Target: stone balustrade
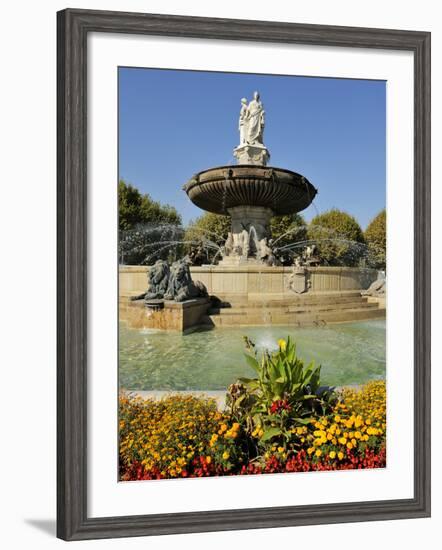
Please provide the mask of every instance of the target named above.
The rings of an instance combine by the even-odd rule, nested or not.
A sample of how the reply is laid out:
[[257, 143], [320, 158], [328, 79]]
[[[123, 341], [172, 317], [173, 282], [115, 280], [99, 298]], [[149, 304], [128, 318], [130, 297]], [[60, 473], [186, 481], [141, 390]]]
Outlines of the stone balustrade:
[[[225, 299], [229, 297], [241, 297], [254, 300], [278, 299], [294, 295], [289, 286], [289, 279], [293, 271], [291, 267], [271, 267], [259, 265], [229, 266], [217, 266], [190, 267], [193, 280], [199, 280], [206, 286], [209, 294]], [[348, 267], [311, 267], [306, 269], [306, 275], [308, 283], [308, 293], [338, 292], [367, 289], [377, 277], [377, 271], [373, 269], [368, 269]], [[147, 273], [149, 268], [144, 266], [119, 266], [119, 296], [130, 296], [142, 293], [147, 290]]]

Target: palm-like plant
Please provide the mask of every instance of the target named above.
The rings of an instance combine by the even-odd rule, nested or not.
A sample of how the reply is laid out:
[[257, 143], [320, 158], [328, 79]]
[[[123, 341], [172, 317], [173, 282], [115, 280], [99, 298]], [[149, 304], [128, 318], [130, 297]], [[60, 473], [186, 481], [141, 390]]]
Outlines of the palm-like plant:
[[248, 433], [260, 433], [259, 440], [261, 444], [271, 440], [277, 440], [285, 447], [293, 437], [294, 428], [310, 423], [314, 416], [329, 414], [337, 398], [333, 388], [320, 385], [320, 365], [316, 367], [313, 362], [305, 366], [303, 360], [296, 356], [296, 346], [288, 336], [288, 340], [280, 340], [278, 351], [271, 353], [265, 350], [259, 358], [253, 342], [245, 338], [247, 348], [249, 352], [245, 356], [249, 366], [256, 372], [257, 378], [242, 378], [229, 388], [228, 401], [232, 414], [244, 427]]

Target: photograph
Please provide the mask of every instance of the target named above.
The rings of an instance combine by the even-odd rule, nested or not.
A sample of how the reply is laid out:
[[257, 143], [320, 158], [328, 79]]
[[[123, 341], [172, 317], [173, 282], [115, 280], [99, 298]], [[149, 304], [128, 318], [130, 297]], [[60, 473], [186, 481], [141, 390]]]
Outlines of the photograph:
[[118, 66], [118, 173], [108, 186], [118, 186], [118, 266], [118, 447], [118, 481], [127, 482], [180, 479], [219, 476], [310, 473], [387, 467], [387, 369], [386, 352], [387, 276], [386, 80], [379, 80]]

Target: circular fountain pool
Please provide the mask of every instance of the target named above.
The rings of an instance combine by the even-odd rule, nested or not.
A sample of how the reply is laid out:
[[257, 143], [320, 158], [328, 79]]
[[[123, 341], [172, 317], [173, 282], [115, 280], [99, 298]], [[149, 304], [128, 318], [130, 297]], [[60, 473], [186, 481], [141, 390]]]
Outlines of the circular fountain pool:
[[155, 331], [141, 331], [126, 328], [122, 322], [120, 329], [119, 356], [119, 388], [136, 391], [167, 390], [175, 391], [188, 390], [224, 390], [239, 377], [253, 376], [253, 371], [248, 367], [244, 358], [243, 336], [247, 336], [260, 348], [274, 348], [278, 339], [290, 336], [297, 343], [298, 355], [305, 360], [322, 365], [322, 383], [332, 385], [355, 385], [379, 378], [385, 378], [385, 320], [373, 320], [364, 322], [336, 324], [311, 328], [297, 328], [287, 326], [218, 328], [214, 330], [197, 330], [189, 334]]

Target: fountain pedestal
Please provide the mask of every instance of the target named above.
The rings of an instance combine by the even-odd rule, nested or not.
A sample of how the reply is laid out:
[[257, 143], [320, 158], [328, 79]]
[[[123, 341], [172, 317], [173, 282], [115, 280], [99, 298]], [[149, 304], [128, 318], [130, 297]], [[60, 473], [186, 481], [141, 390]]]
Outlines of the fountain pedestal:
[[228, 209], [228, 213], [231, 217], [231, 230], [224, 246], [223, 260], [220, 261], [220, 265], [239, 265], [245, 263], [261, 263], [271, 252], [268, 243], [270, 236], [270, 221], [274, 214], [271, 208], [260, 206], [248, 206], [236, 206]]
[[291, 214], [307, 208], [311, 203], [317, 192], [313, 185], [302, 175], [285, 169], [251, 164], [246, 165], [240, 164], [236, 166], [221, 166], [197, 173], [185, 184], [184, 189], [191, 201], [202, 209], [213, 213], [230, 216], [232, 220], [231, 230], [223, 248], [223, 258], [221, 265], [238, 265], [244, 263], [252, 263], [271, 264], [273, 256], [270, 239], [270, 220], [272, 216]]
[[270, 154], [267, 148], [263, 145], [257, 143], [253, 145], [247, 144], [240, 145], [234, 149], [233, 153], [237, 160], [238, 164], [251, 165], [257, 165], [266, 166], [270, 158]]

